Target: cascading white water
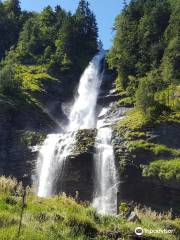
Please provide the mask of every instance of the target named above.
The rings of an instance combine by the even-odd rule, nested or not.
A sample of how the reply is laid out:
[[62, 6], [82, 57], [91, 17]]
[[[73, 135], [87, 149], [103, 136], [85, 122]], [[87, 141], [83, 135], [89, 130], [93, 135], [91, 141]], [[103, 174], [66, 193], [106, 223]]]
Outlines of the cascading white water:
[[96, 126], [96, 118], [95, 114], [97, 99], [99, 93], [99, 89], [101, 85], [102, 80], [103, 72], [100, 73], [101, 64], [101, 60], [102, 60], [105, 54], [105, 51], [101, 51], [98, 55], [96, 55], [90, 63], [88, 67], [85, 71], [80, 80], [79, 88], [78, 89], [78, 93], [79, 95], [75, 102], [70, 115], [70, 123], [69, 130], [72, 131], [76, 129], [86, 129], [95, 128]]
[[52, 195], [55, 193], [53, 188], [56, 184], [59, 178], [60, 179], [63, 175], [63, 170], [66, 158], [71, 152], [73, 148], [74, 141], [74, 137], [75, 133], [73, 132], [68, 132], [70, 133], [60, 134], [49, 134], [39, 152], [39, 154], [37, 164], [37, 174], [39, 178], [38, 180], [38, 184], [37, 195], [41, 197], [47, 197]]
[[[97, 210], [101, 214], [105, 214], [103, 215], [109, 214], [113, 215], [117, 214], [117, 201], [118, 183], [118, 179], [116, 171], [114, 152], [113, 147], [111, 143], [112, 137], [112, 132], [111, 128], [106, 125], [106, 122], [99, 120], [97, 124], [98, 131], [95, 143], [95, 147], [96, 151], [94, 155], [95, 177], [95, 184], [93, 205]], [[107, 109], [102, 109], [100, 115], [106, 112]]]
[[67, 156], [71, 154], [75, 141], [75, 134], [78, 129], [85, 129], [94, 128], [96, 125], [96, 118], [95, 116], [96, 104], [100, 86], [101, 84], [103, 74], [101, 71], [101, 62], [105, 55], [105, 51], [101, 51], [93, 58], [89, 65], [86, 69], [81, 78], [78, 90], [78, 95], [72, 108], [69, 119], [69, 124], [66, 129], [65, 133], [56, 134], [52, 134], [48, 135], [44, 143], [40, 150], [38, 159], [37, 164], [37, 171], [38, 181], [37, 192], [38, 196], [44, 197], [51, 196], [54, 192], [54, 186], [59, 178], [63, 175], [63, 170]]

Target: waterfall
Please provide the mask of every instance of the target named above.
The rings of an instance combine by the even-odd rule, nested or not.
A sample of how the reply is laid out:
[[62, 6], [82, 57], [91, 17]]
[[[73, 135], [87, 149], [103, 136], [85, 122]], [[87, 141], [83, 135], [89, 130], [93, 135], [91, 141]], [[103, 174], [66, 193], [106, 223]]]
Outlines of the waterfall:
[[85, 71], [80, 80], [80, 82], [78, 90], [78, 96], [75, 102], [70, 115], [70, 124], [69, 128], [71, 132], [75, 129], [86, 129], [95, 128], [96, 126], [96, 114], [95, 114], [97, 99], [99, 93], [99, 89], [101, 85], [103, 74], [103, 70], [101, 73], [101, 61], [105, 55], [105, 51], [101, 51], [99, 54], [94, 57]]
[[58, 180], [63, 178], [63, 172], [65, 165], [65, 161], [67, 157], [71, 152], [73, 148], [75, 137], [74, 139], [75, 133], [73, 132], [67, 132], [69, 133], [59, 134], [49, 134], [39, 152], [39, 154], [37, 164], [37, 169], [36, 167], [38, 178], [38, 184], [37, 195], [41, 197], [47, 197], [52, 195], [56, 193], [55, 189], [56, 183], [57, 185]]
[[104, 214], [110, 214], [112, 215], [117, 214], [117, 200], [118, 182], [115, 164], [114, 152], [112, 144], [111, 145], [112, 132], [111, 128], [106, 126], [104, 127], [99, 127], [96, 139], [95, 146], [96, 151], [94, 155], [95, 175], [95, 195], [92, 206], [97, 209], [99, 213]]
[[67, 157], [73, 153], [73, 150], [76, 143], [75, 138], [76, 134], [79, 129], [85, 129], [98, 128], [95, 144], [94, 164], [95, 168], [95, 184], [93, 205], [99, 213], [106, 214], [117, 214], [117, 193], [118, 185], [113, 148], [111, 143], [112, 135], [112, 129], [109, 127], [110, 123], [103, 116], [107, 114], [107, 109], [103, 108], [98, 118], [102, 118], [97, 121], [96, 110], [97, 100], [103, 76], [102, 65], [101, 63], [106, 51], [102, 51], [94, 57], [85, 70], [81, 77], [78, 89], [78, 93], [69, 115], [69, 123], [63, 133], [49, 134], [45, 140], [43, 145], [40, 150], [37, 162], [36, 170], [38, 178], [37, 185], [37, 195], [43, 197], [47, 197], [57, 193], [56, 190], [56, 185], [63, 181], [63, 175]]
[[78, 89], [78, 95], [73, 106], [69, 116], [69, 123], [64, 133], [54, 134], [49, 134], [39, 152], [36, 170], [38, 178], [37, 188], [37, 192], [38, 196], [45, 197], [55, 194], [55, 185], [59, 179], [63, 180], [63, 173], [67, 157], [69, 155], [72, 153], [75, 142], [75, 137], [77, 130], [81, 129], [85, 129], [94, 128], [96, 125], [96, 106], [98, 94], [102, 79], [103, 74], [101, 64], [105, 54], [105, 51], [100, 51], [91, 61], [81, 77]]

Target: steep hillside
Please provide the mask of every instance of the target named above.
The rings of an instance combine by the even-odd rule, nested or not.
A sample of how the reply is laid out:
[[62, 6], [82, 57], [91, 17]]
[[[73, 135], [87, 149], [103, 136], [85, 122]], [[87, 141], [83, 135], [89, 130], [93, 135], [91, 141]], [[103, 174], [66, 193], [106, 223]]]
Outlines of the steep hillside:
[[178, 12], [180, 5], [179, 1], [166, 0], [160, 1], [156, 1], [136, 0], [125, 6], [121, 14], [116, 18], [115, 27], [116, 34], [114, 39], [113, 46], [109, 53], [108, 58], [109, 66], [117, 71], [116, 88], [121, 97], [117, 105], [120, 107], [127, 107], [131, 108], [127, 113], [124, 119], [117, 124], [114, 130], [114, 144], [117, 158], [120, 164], [119, 170], [121, 177], [120, 191], [119, 195], [121, 199], [132, 200], [151, 206], [159, 210], [172, 208], [176, 213], [180, 211], [178, 202], [180, 198], [180, 180], [179, 176], [180, 172], [180, 108], [180, 95], [179, 89], [180, 85], [179, 70], [179, 36], [179, 26], [180, 20]]

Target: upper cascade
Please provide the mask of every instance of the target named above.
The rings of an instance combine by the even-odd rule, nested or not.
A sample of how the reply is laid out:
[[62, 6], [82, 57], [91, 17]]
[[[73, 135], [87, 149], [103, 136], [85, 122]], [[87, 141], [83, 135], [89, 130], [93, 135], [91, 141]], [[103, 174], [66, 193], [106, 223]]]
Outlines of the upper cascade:
[[89, 65], [84, 72], [80, 80], [78, 91], [78, 95], [72, 108], [72, 110], [69, 117], [70, 121], [69, 130], [72, 131], [80, 129], [84, 129], [95, 128], [96, 126], [96, 118], [95, 113], [97, 101], [97, 98], [99, 93], [99, 89], [101, 85], [102, 81], [103, 73], [101, 61], [102, 61], [105, 55], [106, 51], [102, 50], [95, 56], [89, 64]]

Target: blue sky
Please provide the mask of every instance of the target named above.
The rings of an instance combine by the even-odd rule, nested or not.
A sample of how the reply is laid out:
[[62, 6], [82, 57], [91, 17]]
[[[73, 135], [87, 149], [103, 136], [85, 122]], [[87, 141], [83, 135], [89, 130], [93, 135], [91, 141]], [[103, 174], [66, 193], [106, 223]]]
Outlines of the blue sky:
[[[105, 49], [109, 49], [111, 47], [112, 43], [113, 34], [112, 30], [115, 18], [120, 12], [122, 10], [123, 4], [123, 0], [89, 0], [90, 6], [93, 11], [95, 14], [97, 19], [99, 30], [99, 34], [101, 40], [102, 40]], [[69, 11], [74, 12], [77, 7], [79, 0], [21, 0], [21, 5], [23, 10], [28, 10], [41, 11], [45, 6], [50, 5], [53, 7], [57, 5], [57, 4], [61, 5], [61, 7]]]

